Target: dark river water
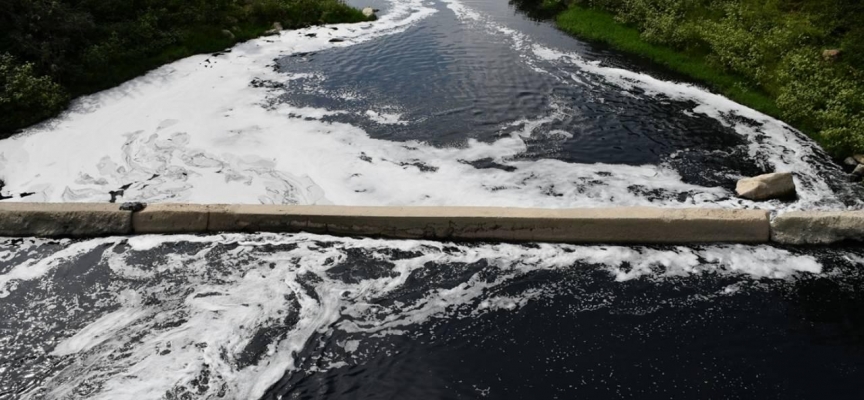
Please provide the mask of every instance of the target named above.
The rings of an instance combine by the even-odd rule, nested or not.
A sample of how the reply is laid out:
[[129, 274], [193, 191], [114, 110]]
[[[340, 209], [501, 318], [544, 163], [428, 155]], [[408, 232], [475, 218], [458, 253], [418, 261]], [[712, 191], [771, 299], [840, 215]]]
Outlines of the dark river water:
[[[579, 85], [570, 79], [561, 79], [572, 74], [585, 74], [578, 66], [541, 62], [518, 62], [524, 55], [521, 47], [513, 45], [512, 37], [478, 23], [466, 23], [454, 17], [445, 3], [436, 3], [433, 7], [439, 11], [402, 34], [386, 40], [368, 42], [349, 47], [283, 58], [278, 63], [281, 71], [311, 74], [285, 93], [286, 100], [302, 106], [358, 111], [327, 118], [361, 126], [373, 137], [389, 140], [421, 140], [439, 145], [460, 144], [471, 138], [490, 143], [509, 132], [500, 128], [514, 121], [533, 120], [540, 116], [551, 116], [550, 121], [538, 126], [526, 152], [518, 156], [527, 159], [552, 158], [575, 163], [657, 164], [682, 149], [705, 154], [715, 151], [746, 153], [748, 140], [709, 116], [684, 114], [696, 105], [692, 102], [647, 100], [639, 90], [625, 91], [619, 87], [599, 81]], [[465, 5], [498, 24], [561, 50], [575, 52], [589, 59], [611, 59], [614, 65], [624, 65], [614, 54], [594, 52], [584, 44], [556, 30], [549, 24], [531, 21], [501, 1], [466, 1]], [[413, 123], [383, 125], [364, 117], [363, 112], [377, 104], [395, 104], [402, 119]], [[740, 157], [731, 167], [746, 173], [763, 172], [756, 161]], [[363, 92], [364, 99], [341, 99], [332, 93]], [[319, 89], [311, 92], [306, 84], [315, 86]], [[554, 134], [557, 130], [566, 133], [569, 137]]]
[[[228, 234], [205, 236], [150, 236], [86, 240], [0, 239], [0, 399], [623, 399], [861, 399], [864, 387], [864, 250], [854, 245], [807, 248], [727, 245], [672, 247], [470, 244], [342, 238], [316, 235]], [[792, 127], [680, 80], [641, 61], [567, 37], [546, 22], [533, 20], [503, 0], [376, 0], [353, 5], [379, 7], [380, 20], [369, 24], [316, 27], [248, 42], [223, 53], [190, 57], [111, 90], [80, 99], [65, 115], [0, 142], [0, 193], [6, 201], [103, 201], [387, 205], [463, 205], [561, 207], [633, 206], [762, 208], [774, 211], [861, 208], [861, 192], [819, 148]], [[737, 178], [773, 171], [794, 171], [799, 194], [795, 201], [755, 203], [733, 197]]]
[[[0, 143], [0, 194], [9, 201], [103, 201], [387, 205], [458, 205], [564, 207], [634, 206], [766, 208], [774, 210], [861, 207], [862, 187], [847, 181], [846, 174], [804, 135], [783, 123], [690, 84], [634, 58], [593, 47], [557, 31], [550, 23], [532, 20], [503, 0], [377, 0], [356, 5], [380, 8], [381, 19], [373, 23], [311, 28], [246, 42], [222, 53], [193, 57], [165, 66], [119, 87], [77, 100], [68, 113]], [[795, 173], [798, 201], [755, 203], [734, 197], [735, 182], [742, 177], [778, 171]]]
[[694, 398], [781, 399], [860, 399], [864, 369], [864, 250], [858, 247], [796, 249], [761, 246], [647, 247], [475, 244], [335, 238], [324, 235], [243, 235], [113, 238], [86, 241], [14, 239], [0, 241], [0, 311], [3, 315], [0, 358], [0, 398], [104, 398], [427, 399], [494, 398], [690, 399]]

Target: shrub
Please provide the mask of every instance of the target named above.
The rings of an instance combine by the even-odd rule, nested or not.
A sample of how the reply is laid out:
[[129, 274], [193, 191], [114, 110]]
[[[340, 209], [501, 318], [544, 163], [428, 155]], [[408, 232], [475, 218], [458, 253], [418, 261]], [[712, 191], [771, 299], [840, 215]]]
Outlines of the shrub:
[[[776, 103], [777, 114], [811, 134], [837, 157], [853, 152], [864, 152], [864, 24], [864, 2], [855, 0], [546, 0], [601, 9], [612, 13], [617, 21], [637, 29], [643, 41], [676, 49], [691, 57], [701, 57], [720, 70], [733, 74], [743, 80], [739, 87], [754, 86], [770, 95]], [[631, 43], [631, 48], [665, 64], [675, 66], [675, 57], [660, 49]], [[704, 73], [679, 66], [678, 70], [727, 88], [719, 75]], [[752, 101], [741, 95], [732, 97], [762, 111], [769, 109], [761, 96], [752, 96]], [[838, 60], [827, 61], [822, 59], [822, 50], [839, 47], [843, 52]], [[568, 18], [570, 24], [578, 19]]]
[[844, 154], [864, 150], [864, 82], [860, 73], [844, 65], [839, 65], [826, 62], [815, 52], [816, 48], [802, 48], [790, 53], [778, 69], [778, 77], [782, 83], [777, 99], [777, 103], [786, 118], [794, 122], [813, 127], [819, 131], [827, 150], [837, 154]]
[[7, 53], [0, 55], [0, 130], [9, 130], [37, 122], [53, 115], [63, 109], [68, 101], [68, 96], [60, 85], [52, 81], [50, 77], [35, 75], [32, 63], [17, 63], [14, 57]]

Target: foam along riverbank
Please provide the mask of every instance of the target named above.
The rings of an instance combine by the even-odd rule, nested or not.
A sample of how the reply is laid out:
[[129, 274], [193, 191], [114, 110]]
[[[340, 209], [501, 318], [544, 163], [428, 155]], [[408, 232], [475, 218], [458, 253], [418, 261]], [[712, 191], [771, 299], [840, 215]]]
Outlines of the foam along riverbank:
[[136, 212], [121, 210], [119, 204], [103, 203], [1, 203], [0, 208], [0, 236], [79, 237], [92, 237], [116, 235], [227, 232], [304, 232], [336, 235], [464, 241], [679, 244], [725, 242], [730, 243], [768, 243], [771, 235], [768, 211], [755, 210], [673, 209], [637, 207], [568, 209], [544, 209], [477, 207], [389, 207], [154, 204]]
[[622, 24], [616, 20], [613, 14], [597, 9], [574, 6], [569, 7], [555, 18], [556, 26], [570, 34], [583, 39], [604, 43], [618, 50], [645, 58], [666, 68], [708, 85], [713, 89], [733, 100], [766, 114], [779, 118], [781, 114], [772, 98], [758, 88], [746, 85], [741, 77], [719, 69], [706, 61], [704, 57], [692, 55], [667, 46], [646, 42], [638, 29]]
[[[306, 204], [464, 206], [563, 208], [628, 206], [793, 209], [862, 207], [856, 186], [833, 184], [846, 179], [809, 140], [779, 121], [694, 86], [667, 81], [592, 60], [567, 36], [548, 43], [543, 36], [558, 34], [550, 27], [542, 34], [522, 31], [524, 24], [503, 24], [498, 18], [453, 0], [445, 0], [447, 9], [419, 0], [390, 0], [375, 23], [312, 27], [246, 42], [219, 56], [201, 55], [180, 60], [113, 89], [79, 99], [76, 107], [49, 123], [32, 127], [22, 134], [0, 142], [0, 177], [6, 184], [0, 196], [27, 202], [107, 202], [121, 190], [123, 201], [247, 204]], [[481, 119], [440, 119], [423, 103], [402, 99], [400, 85], [380, 87], [378, 63], [397, 62], [404, 46], [431, 54], [428, 61], [438, 60], [440, 48], [450, 42], [427, 41], [414, 30], [454, 23], [475, 43], [496, 43], [493, 53], [522, 70], [517, 76], [531, 77], [529, 88], [551, 79], [586, 96], [575, 103], [555, 93], [530, 95], [547, 104], [515, 120], [506, 112], [488, 140], [476, 140], [468, 134]], [[638, 136], [676, 151], [653, 162], [621, 163], [617, 158], [568, 162], [570, 147], [584, 149], [579, 139], [597, 126], [580, 110], [586, 106], [612, 118], [610, 124], [624, 128], [630, 120], [646, 122]], [[757, 172], [737, 165], [759, 165], [767, 171], [795, 171], [798, 201], [757, 203], [733, 196], [731, 181]], [[445, 64], [468, 62], [471, 68], [446, 73], [453, 90], [463, 90], [460, 82], [478, 82], [477, 88], [501, 86], [469, 74], [488, 65], [473, 57], [456, 57]], [[468, 122], [453, 139], [462, 144], [440, 146], [424, 142], [422, 132], [439, 135], [436, 124]], [[313, 63], [311, 69], [297, 67], [312, 60], [311, 54], [361, 62], [366, 66], [347, 74]], [[713, 143], [722, 136], [740, 143], [734, 146], [697, 148], [690, 142]], [[533, 153], [531, 147], [542, 142], [563, 150], [559, 153]], [[422, 87], [438, 87], [433, 75], [424, 74]], [[368, 62], [357, 53], [375, 54], [374, 49], [389, 49]], [[719, 136], [702, 131], [705, 122], [725, 133]], [[667, 127], [661, 108], [678, 121]], [[389, 136], [390, 129], [407, 129], [404, 137]], [[722, 161], [723, 165], [705, 169], [707, 160]], [[634, 99], [624, 110], [616, 99]], [[485, 131], [493, 120], [484, 120], [476, 129]], [[510, 105], [515, 92], [501, 96]], [[645, 151], [635, 147], [616, 154]], [[557, 130], [574, 122], [573, 129]]]

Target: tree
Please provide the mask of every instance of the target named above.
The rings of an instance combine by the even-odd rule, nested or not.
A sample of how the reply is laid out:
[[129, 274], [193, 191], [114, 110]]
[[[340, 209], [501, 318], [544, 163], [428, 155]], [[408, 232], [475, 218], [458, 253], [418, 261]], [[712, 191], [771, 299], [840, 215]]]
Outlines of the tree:
[[61, 86], [47, 76], [40, 76], [36, 74], [32, 63], [18, 63], [15, 58], [7, 53], [0, 55], [0, 131], [9, 130], [38, 122], [55, 114], [63, 109], [68, 102], [68, 96]]

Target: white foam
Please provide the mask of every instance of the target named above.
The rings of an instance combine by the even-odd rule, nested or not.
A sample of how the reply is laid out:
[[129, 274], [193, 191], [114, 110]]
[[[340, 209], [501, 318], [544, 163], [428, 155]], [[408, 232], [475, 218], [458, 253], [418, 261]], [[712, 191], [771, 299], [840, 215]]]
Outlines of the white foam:
[[115, 312], [105, 315], [78, 332], [73, 336], [58, 344], [54, 349], [51, 354], [57, 356], [62, 356], [69, 355], [90, 350], [94, 347], [101, 344], [115, 336], [123, 329], [146, 314], [144, 310], [133, 308], [121, 308]]
[[368, 117], [372, 120], [380, 124], [393, 125], [407, 125], [409, 122], [401, 120], [401, 114], [396, 113], [378, 112], [371, 110], [367, 110], [365, 114]]
[[775, 278], [784, 278], [799, 272], [821, 273], [822, 266], [810, 256], [793, 256], [787, 251], [767, 246], [751, 247], [753, 246], [734, 245], [709, 249], [702, 252], [701, 256], [709, 262], [726, 265], [734, 271], [740, 271], [753, 276]]
[[[543, 270], [601, 268], [619, 281], [713, 274], [789, 280], [800, 273], [821, 274], [821, 265], [813, 258], [766, 246], [710, 246], [702, 248], [657, 249], [637, 247], [549, 245], [465, 245], [434, 242], [339, 238], [318, 235], [230, 234], [194, 237], [150, 236], [139, 239], [114, 238], [73, 243], [53, 257], [55, 264], [75, 263], [84, 250], [107, 244], [113, 246], [102, 253], [102, 262], [111, 267], [112, 281], [97, 296], [111, 298], [118, 308], [101, 316], [62, 340], [52, 349], [52, 357], [71, 357], [75, 359], [27, 395], [60, 398], [123, 399], [159, 397], [168, 392], [178, 394], [188, 391], [203, 399], [222, 392], [226, 398], [257, 398], [284, 374], [297, 368], [297, 356], [314, 334], [336, 329], [346, 333], [376, 336], [399, 335], [411, 327], [466, 308], [465, 317], [520, 309], [533, 301], [555, 295], [555, 286], [532, 288], [518, 293], [496, 294], [497, 289], [524, 275]], [[432, 285], [414, 300], [383, 305], [380, 300], [405, 287], [412, 274], [436, 264], [457, 273], [481, 262], [487, 266], [448, 286], [439, 286], [435, 279], [423, 282]], [[360, 250], [373, 259], [392, 263], [387, 274], [371, 276], [361, 280], [344, 280], [328, 272]], [[286, 333], [265, 346], [261, 358], [240, 362], [259, 329], [282, 324], [290, 316], [298, 323], [281, 329]], [[20, 274], [26, 262], [0, 277], [4, 282], [39, 279], [53, 270], [41, 267], [34, 274]], [[362, 357], [358, 342], [347, 340], [342, 347], [354, 357]], [[314, 367], [320, 369], [347, 365], [338, 359]], [[415, 254], [394, 259], [387, 255], [392, 249]], [[6, 294], [16, 291], [14, 285], [5, 285]], [[193, 251], [175, 252], [180, 244]], [[207, 384], [200, 387], [202, 373], [207, 375]], [[151, 251], [161, 255], [158, 259], [147, 256]]]
[[117, 239], [107, 238], [98, 239], [74, 243], [42, 258], [27, 258], [21, 263], [16, 265], [6, 272], [0, 275], [0, 298], [7, 297], [11, 291], [16, 287], [16, 282], [21, 281], [27, 281], [39, 278], [51, 271], [65, 261], [69, 259], [91, 251], [102, 245], [113, 242]]
[[[282, 106], [274, 110], [266, 108], [267, 88], [250, 87], [250, 82], [257, 78], [279, 82], [286, 85], [296, 84], [301, 75], [284, 76], [273, 71], [269, 64], [278, 56], [345, 46], [400, 32], [436, 11], [413, 1], [396, 1], [388, 13], [373, 24], [339, 25], [335, 31], [326, 26], [283, 32], [280, 36], [257, 39], [235, 46], [231, 52], [217, 57], [205, 55], [191, 57], [162, 67], [116, 88], [77, 100], [70, 111], [55, 119], [8, 140], [0, 141], [0, 174], [10, 193], [35, 192], [25, 201], [107, 201], [107, 189], [115, 190], [134, 182], [124, 198], [154, 201], [172, 201], [270, 203], [316, 203], [324, 201], [315, 184], [304, 171], [319, 163], [332, 141], [315, 139], [332, 128], [328, 124], [303, 120], [331, 115], [333, 111]], [[344, 39], [341, 43], [328, 42], [333, 37]], [[307, 37], [306, 33], [316, 33], [318, 37]]]
[[536, 290], [530, 290], [523, 293], [519, 296], [497, 296], [481, 301], [478, 306], [478, 310], [504, 310], [513, 311], [526, 305], [531, 300], [539, 296], [543, 292]]
[[[562, 117], [560, 108], [531, 120], [516, 121], [524, 127], [488, 144], [471, 139], [459, 148], [437, 148], [421, 142], [394, 142], [372, 139], [359, 127], [322, 120], [347, 111], [295, 106], [279, 101], [280, 89], [249, 86], [252, 81], [302, 86], [313, 75], [276, 73], [270, 65], [275, 57], [347, 46], [399, 33], [436, 11], [416, 0], [392, 0], [393, 9], [374, 23], [310, 28], [247, 42], [218, 57], [203, 55], [177, 61], [116, 88], [77, 100], [71, 112], [0, 143], [0, 178], [6, 182], [8, 193], [34, 192], [30, 197], [16, 197], [13, 201], [108, 201], [109, 193], [127, 185], [123, 201], [221, 203], [384, 205], [456, 205], [566, 207], [627, 206], [631, 205], [784, 208], [783, 203], [757, 203], [736, 199], [728, 189], [685, 184], [677, 172], [666, 164], [638, 166], [568, 163], [555, 160], [513, 161], [527, 150], [526, 140], [539, 133], [566, 139], [570, 133], [559, 130], [545, 133], [544, 127]], [[806, 160], [812, 153], [811, 143], [797, 138], [784, 124], [693, 86], [660, 81], [644, 75], [608, 67], [532, 43], [529, 37], [495, 22], [454, 0], [445, 1], [460, 19], [509, 40], [522, 55], [518, 60], [540, 71], [539, 63], [552, 61], [576, 66], [586, 72], [572, 82], [583, 85], [596, 76], [623, 87], [635, 87], [699, 103], [693, 111], [726, 121], [721, 114], [731, 112], [759, 121], [766, 140], [755, 141], [756, 131], [742, 124], [733, 125], [736, 131], [750, 139], [752, 155], [767, 159], [775, 170], [796, 170], [801, 200], [790, 207], [839, 207], [826, 183]], [[365, 115], [378, 123], [408, 125], [398, 114], [382, 109], [371, 109]], [[464, 162], [488, 158], [509, 169], [478, 169]], [[345, 42], [329, 43], [336, 36]]]
[[[443, 0], [461, 20], [484, 26], [487, 31], [511, 36], [513, 49], [526, 50], [531, 54], [524, 57], [530, 65], [534, 66], [536, 59], [566, 63], [577, 67], [581, 70], [600, 77], [607, 82], [623, 88], [625, 94], [636, 87], [649, 95], [662, 95], [674, 100], [686, 100], [698, 103], [691, 112], [705, 115], [717, 120], [748, 139], [750, 150], [749, 156], [755, 160], [767, 162], [768, 169], [778, 172], [794, 172], [799, 201], [790, 206], [778, 203], [765, 203], [754, 205], [747, 202], [725, 201], [726, 207], [755, 206], [760, 208], [788, 210], [799, 209], [837, 209], [846, 207], [831, 196], [832, 190], [821, 176], [822, 172], [810, 162], [817, 158], [814, 150], [817, 146], [789, 125], [722, 96], [693, 85], [657, 79], [646, 74], [605, 66], [600, 61], [587, 61], [579, 54], [556, 50], [537, 43], [533, 43], [520, 32], [504, 27], [464, 5], [458, 0]], [[757, 128], [742, 122], [735, 122], [726, 117], [735, 115], [757, 122]], [[585, 85], [584, 76], [568, 74], [575, 84]]]
[[[100, 256], [114, 282], [100, 292], [114, 308], [58, 341], [50, 357], [74, 360], [24, 397], [115, 399], [161, 397], [170, 391], [187, 390], [202, 398], [255, 398], [297, 365], [296, 357], [315, 334], [332, 330], [377, 336], [404, 334], [407, 328], [463, 309], [466, 316], [517, 310], [550, 294], [554, 287], [503, 295], [494, 291], [512, 280], [539, 270], [601, 268], [619, 282], [687, 276], [716, 275], [779, 279], [823, 272], [817, 259], [768, 246], [716, 246], [665, 249], [613, 246], [519, 245], [461, 245], [427, 242], [262, 234], [258, 235], [146, 236], [63, 243], [64, 249], [41, 258], [22, 261], [0, 273], [0, 298], [16, 292], [21, 282], [48, 279], [59, 267], [103, 245], [115, 246]], [[570, 132], [543, 129], [563, 117], [564, 109], [553, 105], [552, 113], [513, 122], [502, 137], [491, 144], [472, 140], [457, 148], [438, 148], [419, 142], [397, 143], [373, 139], [357, 126], [323, 121], [346, 111], [297, 106], [278, 102], [279, 90], [249, 86], [254, 78], [290, 86], [326, 76], [275, 73], [269, 64], [278, 56], [348, 46], [397, 34], [436, 10], [415, 0], [392, 0], [393, 8], [374, 23], [312, 28], [247, 42], [218, 57], [196, 56], [163, 67], [119, 87], [77, 100], [75, 109], [10, 140], [0, 141], [0, 176], [11, 193], [36, 192], [27, 201], [106, 201], [108, 191], [132, 183], [123, 196], [124, 200], [161, 201], [383, 205], [462, 205], [555, 207], [631, 205], [734, 207], [779, 207], [730, 199], [728, 190], [687, 184], [667, 165], [633, 166], [567, 163], [555, 160], [513, 161], [527, 150], [526, 140], [539, 133], [566, 139]], [[548, 62], [577, 66], [584, 73], [564, 76], [579, 85], [592, 85], [595, 76], [626, 89], [636, 88], [700, 104], [691, 111], [719, 119], [750, 139], [752, 156], [764, 157], [775, 168], [793, 168], [806, 181], [797, 207], [815, 203], [831, 191], [806, 160], [813, 152], [810, 144], [791, 133], [784, 124], [700, 89], [609, 67], [535, 44], [525, 35], [500, 25], [454, 0], [445, 1], [460, 19], [510, 40], [532, 70], [549, 74]], [[379, 300], [403, 287], [412, 273], [435, 263], [459, 270], [482, 261], [495, 271], [494, 279], [475, 273], [451, 286], [432, 287], [415, 300], [382, 305]], [[374, 259], [393, 262], [391, 274], [350, 283], [328, 275], [328, 270], [347, 258], [352, 248], [370, 252]], [[260, 327], [283, 323], [291, 315], [298, 323], [267, 346], [260, 359], [239, 363]], [[377, 105], [363, 115], [379, 123], [411, 124], [391, 109]], [[757, 144], [755, 129], [727, 121], [722, 114], [733, 112], [760, 122], [763, 137]], [[516, 170], [477, 169], [463, 162], [487, 158]], [[39, 245], [1, 249], [0, 261], [7, 262]], [[417, 257], [392, 260], [385, 253], [394, 249], [417, 253]], [[659, 199], [628, 188], [634, 185], [672, 195]], [[360, 342], [351, 339], [342, 345], [345, 351], [359, 357]], [[163, 246], [173, 249], [157, 258], [136, 259]], [[725, 287], [722, 295], [733, 295], [745, 289], [741, 285]], [[209, 383], [203, 390], [192, 384], [206, 373]], [[180, 243], [197, 246], [188, 253], [173, 251]], [[362, 99], [362, 93], [338, 93], [345, 100]], [[343, 361], [324, 363], [323, 369], [345, 366]], [[286, 247], [255, 252], [263, 245]], [[336, 36], [346, 41], [329, 43]]]

